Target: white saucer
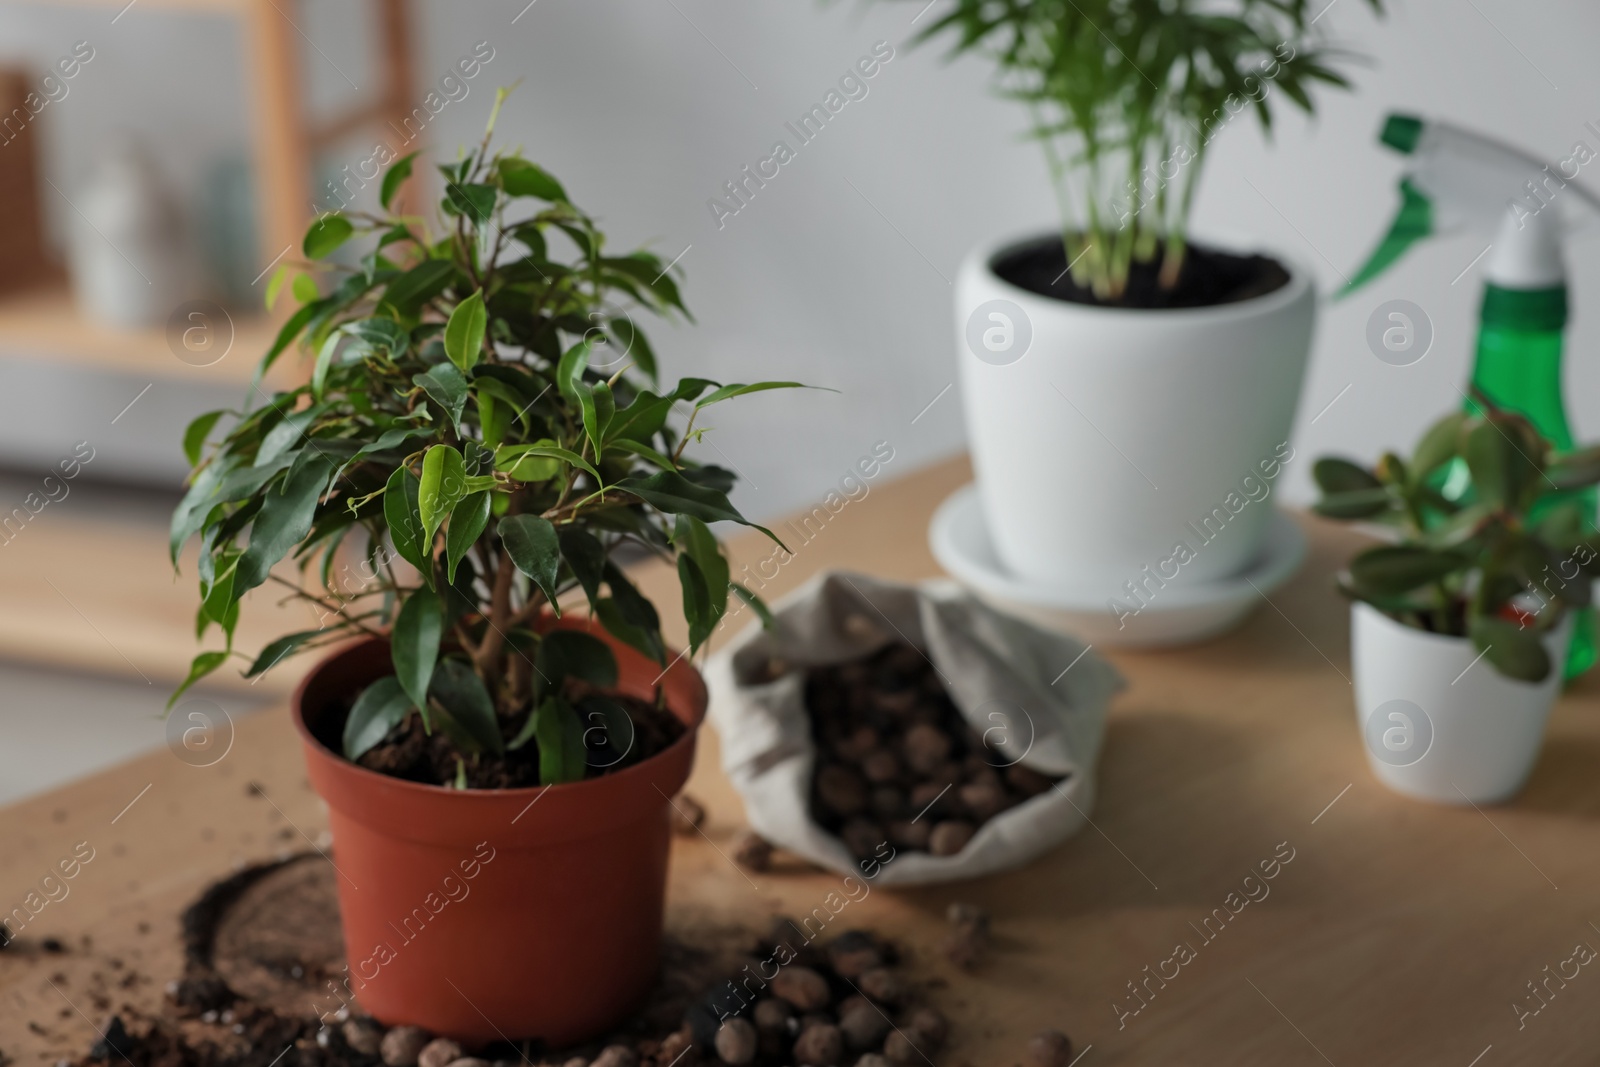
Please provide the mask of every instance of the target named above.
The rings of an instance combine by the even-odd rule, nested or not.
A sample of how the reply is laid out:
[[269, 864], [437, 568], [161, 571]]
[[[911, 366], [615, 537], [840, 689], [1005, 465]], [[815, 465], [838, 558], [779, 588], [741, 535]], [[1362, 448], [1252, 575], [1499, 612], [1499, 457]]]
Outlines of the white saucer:
[[1306, 555], [1306, 538], [1292, 518], [1275, 509], [1258, 561], [1239, 575], [1201, 584], [1172, 584], [1154, 593], [1145, 604], [1124, 598], [1124, 613], [1115, 612], [1107, 599], [1019, 578], [1003, 568], [991, 543], [975, 484], [956, 490], [939, 508], [930, 524], [930, 544], [937, 561], [952, 576], [995, 607], [1056, 631], [1066, 632], [1090, 644], [1111, 647], [1165, 647], [1195, 642], [1223, 633], [1241, 622], [1267, 593], [1291, 577]]

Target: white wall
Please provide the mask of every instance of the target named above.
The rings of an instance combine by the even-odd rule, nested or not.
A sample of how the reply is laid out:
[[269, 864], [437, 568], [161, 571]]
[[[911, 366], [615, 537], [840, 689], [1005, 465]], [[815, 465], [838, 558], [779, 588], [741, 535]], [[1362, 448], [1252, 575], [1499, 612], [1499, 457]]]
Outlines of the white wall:
[[[523, 81], [502, 119], [502, 136], [521, 142], [605, 222], [619, 247], [646, 241], [668, 258], [680, 254], [698, 327], [655, 331], [668, 372], [729, 379], [796, 378], [840, 389], [840, 394], [767, 394], [718, 411], [704, 457], [729, 456], [749, 478], [738, 499], [749, 513], [766, 517], [817, 499], [877, 439], [893, 443], [898, 472], [959, 450], [963, 431], [954, 391], [916, 418], [955, 376], [948, 279], [967, 248], [994, 234], [1053, 224], [1053, 203], [1035, 147], [1021, 140], [1023, 114], [986, 93], [987, 69], [971, 60], [945, 66], [936, 47], [908, 47], [920, 2], [811, 4], [805, 0], [514, 0], [470, 4], [420, 3], [420, 79], [432, 82], [481, 39], [497, 53], [464, 102], [450, 104], [432, 127], [436, 145], [451, 147], [478, 137], [493, 85]], [[1273, 146], [1237, 121], [1216, 142], [1197, 208], [1198, 231], [1246, 233], [1307, 263], [1328, 292], [1360, 261], [1388, 223], [1399, 159], [1374, 143], [1385, 110], [1410, 109], [1477, 126], [1551, 157], [1562, 157], [1600, 114], [1600, 70], [1591, 59], [1600, 11], [1577, 0], [1534, 5], [1504, 0], [1399, 0], [1387, 20], [1375, 20], [1360, 0], [1337, 0], [1320, 24], [1372, 60], [1353, 94], [1326, 93], [1313, 123], [1285, 113]], [[112, 9], [40, 10], [0, 8], [0, 52], [49, 60], [82, 36], [100, 53], [60, 107], [50, 144], [51, 173], [70, 182], [109, 137], [131, 130], [156, 140], [176, 180], [192, 183], [202, 163], [245, 144], [239, 40], [226, 20], [132, 10], [111, 26]], [[1479, 286], [1475, 273], [1450, 284], [1488, 240], [1461, 236], [1421, 247], [1381, 282], [1323, 314], [1295, 443], [1304, 457], [1335, 449], [1364, 456], [1410, 443], [1431, 417], [1456, 403], [1468, 370]], [[788, 134], [785, 129], [880, 39], [894, 46], [896, 56], [830, 126], [720, 231], [705, 201]], [[304, 58], [313, 101], [331, 107], [371, 80], [356, 5], [307, 0], [301, 26], [316, 45]], [[1579, 241], [1570, 254], [1576, 299], [1567, 390], [1580, 436], [1600, 434], [1600, 368], [1589, 355], [1600, 343], [1600, 247]], [[1410, 368], [1383, 365], [1365, 347], [1365, 321], [1376, 305], [1399, 296], [1422, 305], [1437, 329], [1432, 353]], [[0, 425], [25, 413], [0, 390]], [[1308, 463], [1299, 464], [1288, 490], [1304, 496]], [[347, 149], [352, 164], [369, 149], [359, 140]], [[167, 419], [138, 433], [168, 434]]]

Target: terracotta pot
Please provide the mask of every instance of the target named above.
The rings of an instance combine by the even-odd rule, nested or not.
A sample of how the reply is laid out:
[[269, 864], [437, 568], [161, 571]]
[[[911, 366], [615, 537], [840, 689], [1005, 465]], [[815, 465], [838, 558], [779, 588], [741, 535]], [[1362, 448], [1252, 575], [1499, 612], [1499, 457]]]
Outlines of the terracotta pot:
[[[679, 741], [646, 761], [600, 778], [550, 787], [498, 790], [456, 790], [390, 778], [349, 763], [337, 750], [342, 708], [365, 684], [391, 671], [387, 643], [370, 639], [331, 654], [306, 677], [293, 697], [293, 717], [303, 738], [312, 785], [328, 806], [348, 966], [347, 982], [332, 982], [318, 1009], [331, 1012], [352, 992], [361, 1009], [389, 1025], [409, 1024], [468, 1041], [538, 1038], [560, 1045], [599, 1034], [636, 1008], [657, 977], [670, 832], [669, 803], [689, 775], [708, 696], [698, 671], [680, 658], [660, 679], [670, 708], [688, 728]], [[619, 666], [619, 692], [650, 699], [660, 666], [581, 620], [560, 624], [588, 629], [613, 647]]]

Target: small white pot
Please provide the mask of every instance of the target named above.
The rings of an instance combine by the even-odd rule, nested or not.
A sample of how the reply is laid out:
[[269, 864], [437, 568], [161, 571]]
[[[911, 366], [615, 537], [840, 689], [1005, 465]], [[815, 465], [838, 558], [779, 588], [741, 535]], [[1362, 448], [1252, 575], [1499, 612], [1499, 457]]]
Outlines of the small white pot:
[[1274, 509], [1261, 503], [1293, 449], [1287, 443], [1312, 336], [1315, 299], [1309, 275], [1299, 264], [1273, 253], [1291, 276], [1287, 284], [1261, 297], [1204, 308], [1145, 310], [1094, 307], [1042, 296], [1000, 279], [992, 264], [1041, 238], [977, 247], [963, 263], [955, 286], [958, 357], [969, 441], [984, 510], [1001, 561], [1015, 576], [1116, 596], [1123, 583], [1171, 558], [1179, 541], [1194, 551], [1176, 581], [1195, 585], [1239, 573], [1255, 562]]
[[1521, 789], [1538, 758], [1547, 719], [1561, 687], [1562, 669], [1572, 625], [1572, 614], [1542, 640], [1553, 667], [1541, 684], [1510, 679], [1496, 670], [1466, 638], [1439, 635], [1405, 626], [1362, 602], [1352, 605], [1352, 668], [1358, 726], [1373, 774], [1392, 789], [1413, 797], [1453, 805], [1496, 803], [1509, 799]]

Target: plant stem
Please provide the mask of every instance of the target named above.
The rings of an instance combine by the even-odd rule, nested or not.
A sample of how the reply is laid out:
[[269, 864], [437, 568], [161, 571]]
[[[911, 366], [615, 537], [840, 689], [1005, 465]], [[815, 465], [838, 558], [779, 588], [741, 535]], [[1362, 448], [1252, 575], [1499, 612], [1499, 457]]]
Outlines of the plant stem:
[[478, 673], [486, 682], [499, 677], [503, 661], [503, 651], [507, 628], [511, 625], [512, 612], [510, 603], [514, 566], [507, 551], [502, 550], [499, 557], [492, 591], [488, 627], [477, 653], [473, 658]]

